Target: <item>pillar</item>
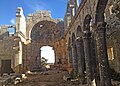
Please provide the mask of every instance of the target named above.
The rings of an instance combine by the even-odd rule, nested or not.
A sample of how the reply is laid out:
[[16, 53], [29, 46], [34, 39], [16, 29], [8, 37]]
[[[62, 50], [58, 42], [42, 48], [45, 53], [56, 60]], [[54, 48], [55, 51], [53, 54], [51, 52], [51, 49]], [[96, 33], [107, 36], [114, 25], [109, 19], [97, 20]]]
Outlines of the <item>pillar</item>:
[[[39, 51], [39, 56], [38, 56], [38, 65], [39, 65], [39, 67], [41, 67], [41, 50]], [[41, 48], [40, 48], [41, 49]]]
[[72, 63], [72, 49], [70, 45], [68, 45], [68, 50], [67, 48], [68, 52], [68, 66], [69, 70], [68, 68], [69, 73], [71, 76], [72, 78], [72, 72], [73, 68]]
[[100, 76], [100, 86], [112, 86], [111, 83], [110, 73], [109, 66], [108, 57], [107, 53], [106, 38], [106, 23], [104, 22], [99, 22], [97, 25], [96, 38], [97, 50], [97, 54], [99, 66]]
[[88, 86], [91, 86], [92, 76], [92, 70], [91, 57], [91, 48], [90, 50], [91, 47], [90, 46], [91, 34], [89, 30], [85, 30], [83, 33], [83, 41], [84, 45], [85, 59], [86, 69], [87, 83]]
[[85, 77], [85, 72], [84, 74], [85, 69], [85, 65], [84, 62], [85, 64], [84, 51], [83, 42], [82, 38], [78, 37], [80, 38], [76, 40], [77, 47], [77, 51], [78, 65], [78, 69], [80, 80], [81, 83], [84, 83]]
[[73, 76], [74, 78], [78, 76], [78, 69], [77, 56], [77, 49], [75, 39], [73, 36], [72, 50], [72, 54], [73, 62], [73, 71], [74, 75]]
[[[95, 33], [92, 33], [91, 40], [91, 55], [92, 59], [91, 57], [92, 61], [92, 73], [93, 79], [95, 79], [96, 86], [99, 86], [100, 84], [99, 70], [99, 68], [98, 65], [99, 67], [98, 63], [98, 59], [96, 53], [97, 55], [96, 51], [97, 52], [96, 48], [96, 44], [95, 37], [96, 37]], [[94, 28], [96, 27], [92, 27]], [[94, 30], [95, 30], [96, 29], [94, 29]]]

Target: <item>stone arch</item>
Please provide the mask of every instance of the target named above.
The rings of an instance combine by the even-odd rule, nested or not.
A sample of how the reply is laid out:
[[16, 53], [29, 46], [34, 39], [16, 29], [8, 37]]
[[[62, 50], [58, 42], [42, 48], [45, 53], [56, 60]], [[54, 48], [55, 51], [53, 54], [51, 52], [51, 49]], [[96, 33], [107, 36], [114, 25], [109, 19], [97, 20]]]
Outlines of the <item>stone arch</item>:
[[41, 42], [42, 40], [42, 44], [48, 43], [46, 44], [48, 44], [53, 41], [54, 42], [58, 40], [60, 36], [60, 30], [56, 23], [49, 21], [41, 21], [39, 22], [33, 26], [33, 29], [31, 31], [31, 38], [33, 41], [37, 41]]
[[112, 86], [111, 82], [110, 71], [109, 73], [110, 69], [108, 59], [107, 51], [106, 40], [106, 24], [104, 20], [104, 13], [108, 0], [99, 0], [97, 4], [96, 13], [96, 18], [95, 22], [97, 26], [96, 31], [96, 43], [97, 57], [99, 59], [98, 61], [99, 67], [100, 81], [100, 85], [102, 86], [106, 86], [104, 85], [108, 86]]
[[90, 31], [90, 23], [92, 18], [91, 15], [87, 14], [85, 17], [84, 21], [83, 25], [84, 23], [83, 27], [85, 28], [82, 30], [86, 31], [86, 30]]
[[[57, 42], [61, 37], [61, 31], [59, 25], [56, 23], [51, 21], [43, 20], [45, 21], [40, 21], [35, 24], [32, 28], [30, 33], [31, 33], [30, 35], [31, 41], [30, 45], [31, 49], [29, 55], [31, 57], [28, 57], [32, 59], [30, 60], [33, 61], [34, 61], [36, 57], [41, 57], [40, 54], [40, 48], [43, 46], [50, 46], [54, 48], [57, 48], [55, 47], [55, 43], [57, 43]], [[30, 66], [36, 65], [34, 63], [34, 62], [32, 62], [34, 64]], [[58, 56], [55, 56], [55, 60], [56, 58]], [[54, 49], [55, 53], [56, 52], [55, 50], [57, 49]]]
[[100, 22], [104, 22], [104, 13], [106, 6], [108, 2], [108, 0], [98, 0], [97, 6], [96, 9], [96, 14], [95, 23]]
[[60, 22], [62, 20], [57, 19], [53, 19], [48, 17], [49, 18], [39, 18], [33, 21], [28, 24], [27, 23], [26, 29], [27, 27], [26, 31], [26, 35], [27, 39], [31, 39], [30, 36], [32, 29], [34, 26], [36, 24], [43, 21], [47, 21], [54, 22], [56, 24]]

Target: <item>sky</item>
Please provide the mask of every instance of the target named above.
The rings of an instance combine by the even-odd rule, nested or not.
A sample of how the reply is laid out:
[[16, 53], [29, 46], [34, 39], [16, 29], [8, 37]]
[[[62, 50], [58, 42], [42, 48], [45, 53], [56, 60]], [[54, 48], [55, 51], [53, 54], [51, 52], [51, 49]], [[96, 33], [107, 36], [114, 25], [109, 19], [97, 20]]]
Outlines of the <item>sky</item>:
[[4, 24], [10, 25], [15, 24], [16, 17], [15, 16], [17, 7], [21, 7], [23, 8], [25, 17], [30, 13], [33, 13], [37, 10], [50, 10], [53, 18], [61, 18], [63, 19], [65, 14], [67, 2], [67, 0], [1, 0], [0, 5], [0, 25], [6, 25]]

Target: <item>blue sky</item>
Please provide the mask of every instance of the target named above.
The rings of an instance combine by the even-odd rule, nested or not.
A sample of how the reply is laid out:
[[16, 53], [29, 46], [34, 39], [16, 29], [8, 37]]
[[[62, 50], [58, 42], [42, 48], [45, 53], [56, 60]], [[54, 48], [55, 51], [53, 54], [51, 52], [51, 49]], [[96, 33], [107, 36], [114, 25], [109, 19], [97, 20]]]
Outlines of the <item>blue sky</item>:
[[0, 5], [0, 25], [9, 24], [7, 25], [14, 24], [15, 24], [15, 15], [17, 7], [22, 7], [24, 11], [24, 15], [26, 16], [30, 13], [33, 13], [37, 10], [50, 10], [52, 14], [52, 17], [55, 18], [64, 18], [64, 15], [66, 10], [67, 0], [1, 0]]

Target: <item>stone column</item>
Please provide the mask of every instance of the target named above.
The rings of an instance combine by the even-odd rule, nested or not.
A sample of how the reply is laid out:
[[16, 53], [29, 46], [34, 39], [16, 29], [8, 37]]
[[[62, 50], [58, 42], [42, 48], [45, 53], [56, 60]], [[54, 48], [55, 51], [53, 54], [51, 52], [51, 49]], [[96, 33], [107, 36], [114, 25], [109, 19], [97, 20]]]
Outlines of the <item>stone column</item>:
[[68, 50], [67, 48], [68, 52], [68, 70], [70, 75], [72, 76], [72, 72], [73, 68], [72, 63], [72, 49], [70, 45], [68, 45]]
[[57, 59], [58, 55], [57, 51], [57, 47], [54, 47], [55, 59], [55, 61], [54, 65], [57, 65]]
[[71, 53], [71, 48], [72, 47], [68, 46], [68, 63], [72, 63], [72, 53], [71, 55], [72, 51]]
[[97, 52], [96, 48], [96, 44], [95, 37], [96, 37], [94, 32], [93, 31], [94, 34], [92, 34], [91, 39], [91, 55], [92, 69], [92, 73], [93, 79], [95, 79], [96, 86], [99, 86], [100, 85], [99, 74], [99, 68], [98, 65], [99, 67], [98, 63], [98, 59], [96, 53], [97, 55], [96, 51]]
[[104, 22], [99, 22], [97, 25], [96, 37], [97, 51], [98, 61], [99, 65], [100, 77], [100, 86], [112, 86], [111, 83], [110, 73], [109, 66], [108, 58], [107, 53], [106, 38], [106, 23]]
[[84, 45], [85, 59], [86, 69], [87, 83], [88, 86], [91, 86], [92, 76], [92, 68], [91, 65], [92, 67], [91, 60], [91, 48], [90, 50], [91, 47], [90, 46], [91, 34], [89, 30], [85, 30], [83, 33], [83, 41]]
[[73, 64], [73, 71], [74, 75], [73, 76], [74, 78], [77, 77], [78, 73], [78, 69], [77, 56], [77, 48], [75, 42], [73, 42], [72, 45], [72, 52]]
[[82, 38], [78, 37], [80, 38], [76, 40], [77, 48], [77, 52], [78, 64], [78, 68], [80, 80], [81, 83], [84, 83], [85, 77], [85, 72], [84, 74], [85, 68], [84, 69], [85, 65], [84, 63], [85, 63], [84, 53], [84, 49], [83, 42]]

